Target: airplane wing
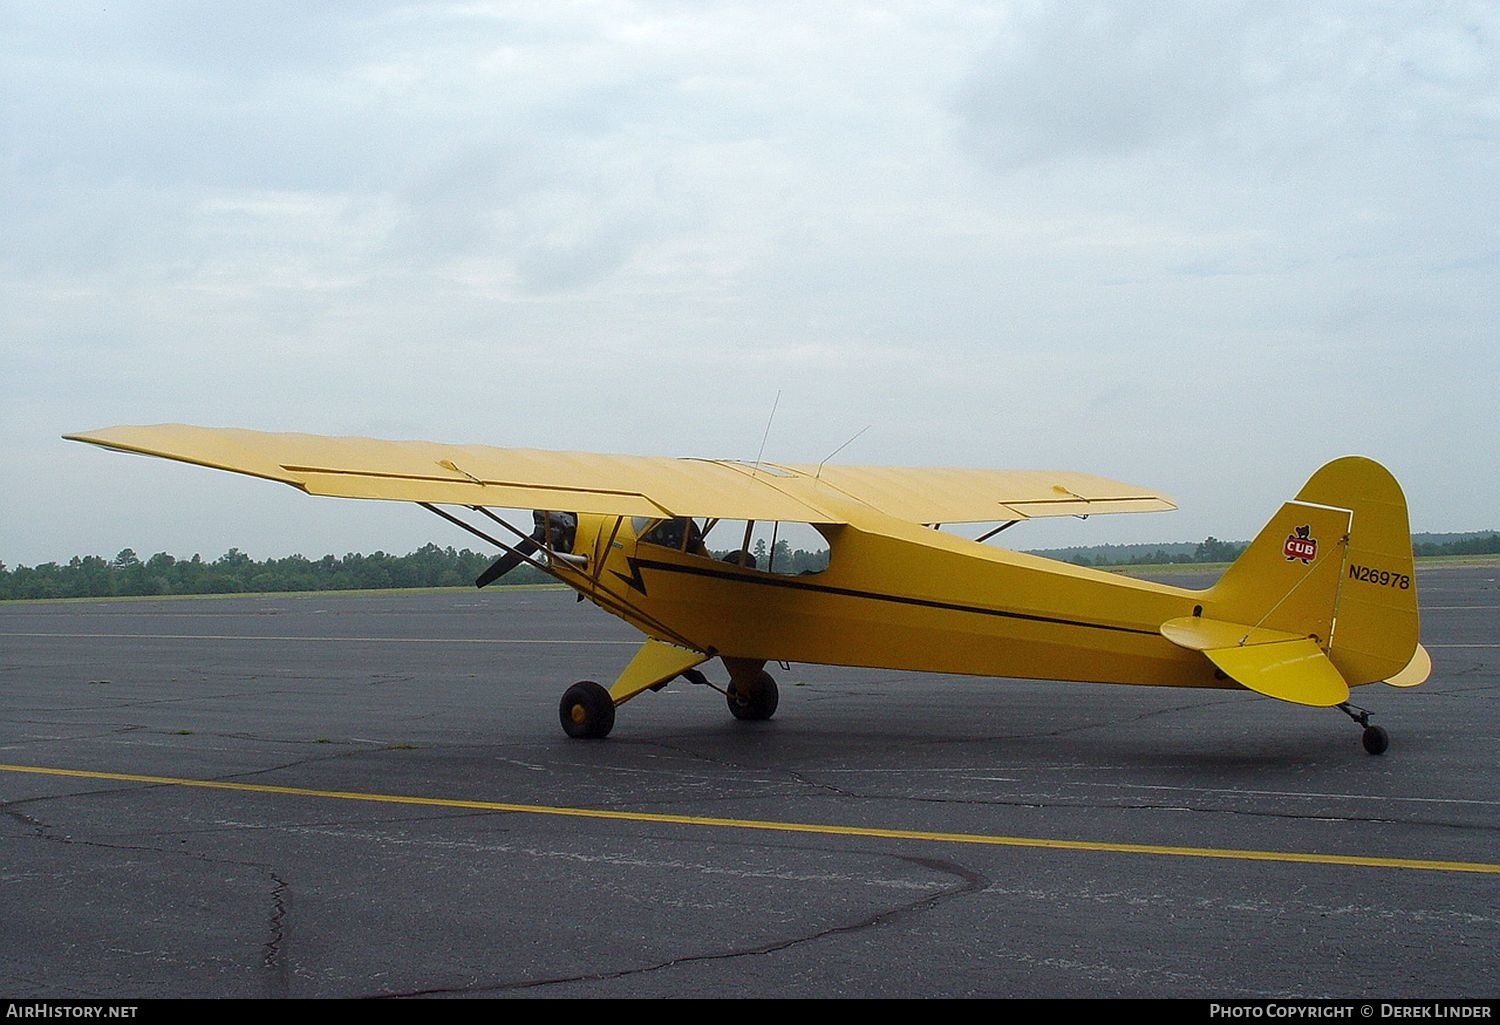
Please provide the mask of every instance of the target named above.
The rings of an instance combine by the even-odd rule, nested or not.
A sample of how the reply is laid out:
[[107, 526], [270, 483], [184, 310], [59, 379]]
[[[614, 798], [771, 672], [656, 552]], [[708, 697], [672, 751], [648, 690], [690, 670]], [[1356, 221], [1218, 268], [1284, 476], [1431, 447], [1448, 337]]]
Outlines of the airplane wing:
[[1166, 511], [1177, 508], [1172, 501], [1159, 493], [1093, 475], [1064, 471], [837, 466], [796, 468], [815, 491], [832, 489], [896, 518], [919, 524], [976, 523], [1054, 516], [1076, 516], [1128, 512]]
[[863, 505], [914, 523], [988, 522], [1048, 516], [1173, 509], [1173, 503], [1159, 494], [1091, 475], [1046, 471], [756, 465], [730, 460], [630, 456], [279, 433], [179, 425], [109, 427], [65, 437], [113, 450], [155, 456], [277, 481], [315, 495], [519, 509], [545, 509], [613, 515], [659, 517], [685, 516], [826, 523], [850, 523], [851, 510]]

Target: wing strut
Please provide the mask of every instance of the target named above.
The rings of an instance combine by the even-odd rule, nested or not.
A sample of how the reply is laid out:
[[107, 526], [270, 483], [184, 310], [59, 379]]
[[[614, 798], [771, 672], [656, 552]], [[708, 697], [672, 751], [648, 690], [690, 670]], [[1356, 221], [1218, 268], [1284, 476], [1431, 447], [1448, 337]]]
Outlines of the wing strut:
[[982, 543], [997, 534], [1015, 525], [1020, 520], [1012, 520], [998, 526], [975, 539], [977, 543]]
[[519, 543], [512, 545], [498, 539], [451, 514], [429, 503], [421, 502], [422, 507], [503, 550], [506, 554], [476, 580], [476, 587], [483, 587], [521, 562], [525, 562], [555, 578], [556, 574], [550, 566], [532, 557], [541, 547], [534, 539], [482, 507], [472, 507], [513, 532], [521, 539]]

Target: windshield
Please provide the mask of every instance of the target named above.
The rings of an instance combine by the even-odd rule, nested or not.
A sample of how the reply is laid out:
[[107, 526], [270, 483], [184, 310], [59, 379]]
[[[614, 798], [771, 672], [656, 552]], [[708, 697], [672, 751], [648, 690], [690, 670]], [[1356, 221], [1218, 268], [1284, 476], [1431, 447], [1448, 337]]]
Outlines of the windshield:
[[655, 545], [757, 571], [794, 575], [816, 573], [828, 568], [831, 554], [827, 541], [813, 524], [707, 519], [698, 520], [682, 517], [659, 520], [638, 517], [632, 520], [632, 527], [642, 543]]

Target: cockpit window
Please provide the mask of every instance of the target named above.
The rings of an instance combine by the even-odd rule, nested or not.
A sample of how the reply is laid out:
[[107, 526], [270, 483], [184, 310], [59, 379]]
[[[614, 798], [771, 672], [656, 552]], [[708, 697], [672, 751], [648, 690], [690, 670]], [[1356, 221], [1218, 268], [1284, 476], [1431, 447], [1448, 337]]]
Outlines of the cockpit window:
[[693, 520], [685, 517], [680, 517], [663, 520], [640, 537], [641, 541], [695, 554], [707, 554], [703, 542], [702, 530]]
[[787, 575], [802, 575], [820, 572], [828, 567], [831, 555], [826, 539], [810, 524], [679, 518], [653, 520], [639, 517], [632, 520], [632, 526], [640, 541], [748, 569]]

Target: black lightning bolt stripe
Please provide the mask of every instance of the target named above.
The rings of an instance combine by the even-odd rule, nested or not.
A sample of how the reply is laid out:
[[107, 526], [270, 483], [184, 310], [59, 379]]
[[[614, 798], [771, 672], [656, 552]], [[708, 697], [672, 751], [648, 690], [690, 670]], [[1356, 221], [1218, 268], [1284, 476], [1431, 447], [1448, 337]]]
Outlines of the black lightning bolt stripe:
[[[641, 573], [642, 562], [632, 557], [627, 557], [627, 562], [631, 570], [631, 574], [627, 575], [615, 570], [610, 570], [613, 574], [642, 595], [646, 595], [647, 591]], [[656, 566], [661, 566], [666, 564], [648, 563], [643, 565]]]

